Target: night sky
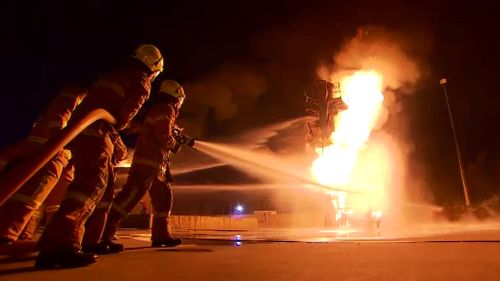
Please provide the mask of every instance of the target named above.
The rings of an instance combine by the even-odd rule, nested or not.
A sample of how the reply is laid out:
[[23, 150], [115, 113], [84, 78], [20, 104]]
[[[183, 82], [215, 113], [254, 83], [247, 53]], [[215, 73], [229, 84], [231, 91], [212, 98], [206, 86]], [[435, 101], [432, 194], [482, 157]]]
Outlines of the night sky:
[[122, 1], [3, 1], [0, 15], [2, 40], [0, 56], [2, 98], [0, 147], [13, 142], [27, 135], [32, 123], [43, 110], [63, 82], [86, 83], [127, 56], [136, 45], [142, 43], [156, 44], [164, 53], [166, 69], [160, 78], [172, 78], [187, 84], [218, 77], [227, 70], [237, 69], [244, 73], [256, 73], [265, 80], [265, 86], [259, 96], [240, 98], [235, 91], [230, 98], [238, 100], [238, 109], [230, 115], [212, 117], [208, 106], [207, 117], [199, 136], [208, 138], [237, 133], [249, 128], [303, 114], [303, 91], [316, 77], [316, 68], [320, 62], [330, 59], [348, 38], [353, 37], [361, 26], [379, 26], [402, 35], [410, 54], [421, 64], [422, 76], [413, 94], [404, 96], [402, 103], [407, 120], [405, 129], [414, 146], [411, 154], [410, 171], [421, 176], [434, 195], [437, 202], [444, 203], [462, 200], [453, 141], [445, 103], [439, 79], [447, 76], [450, 100], [471, 188], [471, 197], [474, 202], [479, 202], [499, 192], [500, 158], [500, 137], [497, 123], [500, 119], [499, 100], [499, 14], [493, 4], [481, 4], [477, 0], [467, 5], [452, 1], [418, 1], [414, 4], [398, 1], [259, 1], [139, 1], [134, 4], [126, 4]]

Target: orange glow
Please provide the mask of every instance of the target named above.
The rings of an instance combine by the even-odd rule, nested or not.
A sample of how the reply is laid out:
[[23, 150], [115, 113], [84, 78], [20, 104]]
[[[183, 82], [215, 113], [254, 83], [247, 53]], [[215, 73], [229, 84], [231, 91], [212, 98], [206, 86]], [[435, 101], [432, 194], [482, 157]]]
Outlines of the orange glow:
[[123, 160], [117, 163], [116, 166], [116, 167], [125, 168], [130, 168], [133, 159], [134, 151], [135, 153], [134, 149], [129, 149], [128, 152], [127, 157]]
[[381, 111], [384, 98], [382, 92], [382, 76], [374, 70], [368, 71], [358, 71], [351, 75], [343, 78], [341, 82], [342, 96], [343, 101], [349, 106], [347, 110], [340, 112], [335, 120], [335, 130], [330, 137], [332, 144], [326, 147], [315, 149], [319, 156], [312, 164], [311, 171], [314, 178], [322, 184], [347, 190], [352, 189], [369, 191], [363, 195], [353, 195], [334, 191], [331, 195], [334, 200], [334, 205], [338, 211], [336, 215], [337, 220], [340, 219], [341, 213], [351, 206], [363, 206], [363, 211], [381, 206], [378, 201], [383, 200], [384, 177], [386, 168], [379, 157], [377, 151], [370, 153], [363, 153], [373, 128]]
[[118, 168], [130, 168], [131, 166], [131, 161], [132, 163], [131, 159], [127, 159], [123, 160], [117, 163], [116, 166]]

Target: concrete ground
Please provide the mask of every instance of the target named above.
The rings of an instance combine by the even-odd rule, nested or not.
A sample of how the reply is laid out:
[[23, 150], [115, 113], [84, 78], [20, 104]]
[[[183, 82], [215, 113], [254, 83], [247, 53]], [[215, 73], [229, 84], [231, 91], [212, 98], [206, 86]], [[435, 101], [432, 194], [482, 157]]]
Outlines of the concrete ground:
[[[11, 245], [10, 252], [18, 256], [6, 255], [9, 249], [3, 248], [0, 252], [0, 280], [74, 280], [216, 280], [388, 280], [500, 280], [500, 230], [497, 226], [489, 228], [475, 228], [434, 232], [430, 235], [416, 235], [412, 237], [364, 237], [333, 229], [266, 229], [247, 231], [233, 231], [211, 230], [182, 232], [177, 234], [185, 238], [184, 244], [176, 248], [149, 248], [149, 234], [145, 231], [120, 230], [120, 241], [126, 245], [126, 249], [123, 253], [99, 257], [99, 262], [86, 268], [49, 270], [36, 270], [33, 266], [34, 253], [19, 254], [19, 250], [14, 251]], [[18, 249], [32, 247], [33, 244], [18, 244]]]

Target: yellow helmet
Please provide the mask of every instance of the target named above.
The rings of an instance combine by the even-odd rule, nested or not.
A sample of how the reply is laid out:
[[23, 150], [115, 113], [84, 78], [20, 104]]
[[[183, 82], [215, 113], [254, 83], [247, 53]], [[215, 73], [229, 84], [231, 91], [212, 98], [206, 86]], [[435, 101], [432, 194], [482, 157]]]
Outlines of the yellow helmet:
[[185, 99], [186, 97], [183, 87], [177, 82], [173, 80], [164, 80], [161, 84], [159, 91], [159, 92], [167, 94], [173, 96], [174, 98], [181, 99]]
[[132, 55], [132, 57], [144, 63], [153, 73], [157, 72], [158, 73], [163, 71], [164, 62], [162, 55], [160, 51], [156, 46], [148, 44], [143, 44], [138, 46]]

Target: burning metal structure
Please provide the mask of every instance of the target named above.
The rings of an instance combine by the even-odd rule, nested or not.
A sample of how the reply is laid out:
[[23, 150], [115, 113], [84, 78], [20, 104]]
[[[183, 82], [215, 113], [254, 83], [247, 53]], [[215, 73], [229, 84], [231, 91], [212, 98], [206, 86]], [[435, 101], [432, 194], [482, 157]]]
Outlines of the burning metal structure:
[[341, 111], [347, 109], [347, 105], [343, 101], [341, 97], [340, 84], [334, 84], [324, 80], [319, 80], [309, 89], [305, 93], [305, 108], [306, 114], [315, 118], [315, 120], [307, 123], [308, 129], [308, 133], [306, 137], [307, 142], [315, 147], [324, 147], [331, 144], [330, 136], [335, 129], [334, 117]]
[[[367, 155], [362, 155], [375, 125], [382, 106], [383, 99], [382, 90], [382, 76], [374, 70], [368, 71], [358, 71], [349, 76], [344, 77], [340, 83], [335, 84], [322, 80], [316, 83], [306, 94], [306, 113], [315, 117], [315, 121], [308, 124], [309, 132], [307, 138], [309, 145], [315, 148], [317, 155], [311, 166], [311, 173], [314, 179], [324, 185], [340, 188], [346, 190], [364, 190], [363, 194], [349, 194], [345, 192], [337, 191], [329, 191], [336, 214], [335, 218], [338, 224], [347, 226], [351, 223], [350, 218], [356, 213], [376, 222], [378, 227], [382, 215], [381, 206], [384, 196], [384, 171], [379, 171], [380, 165], [375, 158], [366, 161]], [[364, 173], [355, 173], [363, 166]]]

